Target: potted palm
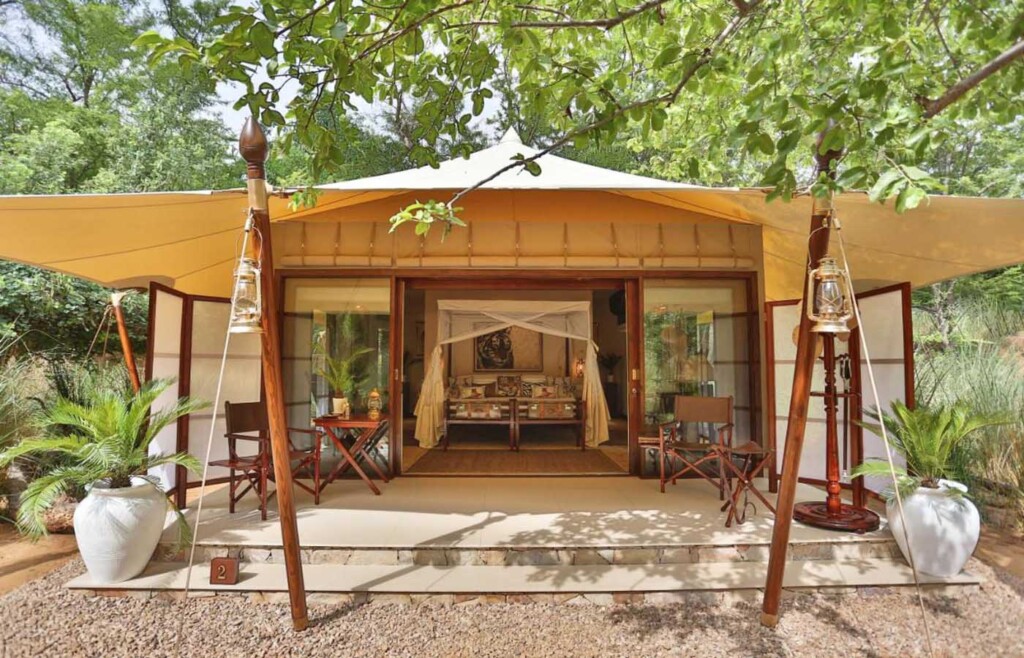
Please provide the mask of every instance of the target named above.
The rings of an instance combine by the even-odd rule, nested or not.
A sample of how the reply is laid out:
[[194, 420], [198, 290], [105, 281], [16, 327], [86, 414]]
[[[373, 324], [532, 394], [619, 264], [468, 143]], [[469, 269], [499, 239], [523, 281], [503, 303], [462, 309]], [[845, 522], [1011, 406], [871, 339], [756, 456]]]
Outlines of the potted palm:
[[199, 461], [187, 453], [150, 454], [150, 445], [158, 433], [181, 417], [205, 407], [205, 403], [183, 398], [168, 408], [151, 414], [151, 406], [172, 382], [165, 380], [156, 380], [145, 384], [138, 393], [128, 396], [111, 389], [98, 390], [87, 403], [80, 403], [61, 398], [43, 412], [42, 421], [47, 428], [60, 430], [42, 438], [27, 438], [0, 453], [0, 469], [21, 457], [61, 455], [60, 464], [35, 478], [21, 495], [18, 513], [19, 526], [29, 537], [45, 534], [45, 512], [64, 494], [83, 487], [88, 493], [74, 512], [74, 526], [78, 547], [90, 575], [97, 584], [117, 583], [134, 577], [146, 566], [162, 534], [169, 507], [177, 514], [180, 542], [188, 541], [188, 526], [149, 472], [153, 468], [168, 464], [184, 467], [194, 472], [200, 471]]
[[351, 404], [348, 397], [358, 395], [360, 386], [364, 383], [365, 376], [361, 375], [358, 366], [359, 360], [373, 350], [369, 348], [363, 348], [355, 351], [346, 358], [339, 358], [325, 357], [324, 362], [324, 367], [318, 370], [317, 374], [327, 382], [332, 391], [332, 412], [336, 415], [347, 418], [351, 409]]
[[[887, 500], [886, 510], [890, 529], [905, 557], [924, 573], [941, 577], [950, 577], [960, 573], [976, 547], [980, 532], [980, 518], [977, 508], [966, 496], [968, 489], [963, 483], [969, 445], [975, 433], [984, 428], [1008, 423], [1003, 416], [974, 413], [963, 403], [945, 407], [909, 409], [902, 401], [893, 401], [890, 413], [867, 412], [877, 423], [860, 423], [880, 437], [884, 423], [891, 447], [904, 458], [907, 467], [895, 466], [896, 484], [903, 505], [903, 519], [900, 515], [892, 488], [884, 492]], [[852, 470], [853, 477], [891, 477], [888, 461], [872, 458]]]

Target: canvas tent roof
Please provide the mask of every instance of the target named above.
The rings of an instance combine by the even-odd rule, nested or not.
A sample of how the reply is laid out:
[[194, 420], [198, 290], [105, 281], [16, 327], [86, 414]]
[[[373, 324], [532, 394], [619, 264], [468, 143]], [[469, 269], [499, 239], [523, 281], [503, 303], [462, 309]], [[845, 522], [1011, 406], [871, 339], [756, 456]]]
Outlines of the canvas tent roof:
[[[238, 232], [245, 218], [246, 198], [243, 190], [208, 192], [0, 197], [0, 257], [55, 269], [121, 288], [155, 280], [190, 293], [227, 295]], [[689, 186], [602, 169], [548, 154], [538, 160], [543, 172], [537, 177], [520, 170], [506, 172], [459, 201], [469, 222], [514, 218], [523, 222], [732, 222], [762, 226], [765, 289], [769, 300], [799, 296], [811, 203], [805, 196], [789, 202], [766, 203], [764, 190]], [[858, 288], [865, 289], [907, 280], [915, 286], [1024, 261], [1024, 199], [991, 199], [933, 196], [918, 209], [898, 216], [890, 205], [872, 204], [863, 193], [846, 193], [836, 200]], [[437, 170], [428, 167], [325, 185], [316, 208], [290, 209], [284, 194], [271, 197], [271, 215], [275, 222], [374, 221], [385, 225], [389, 216], [411, 200], [447, 199], [450, 193], [473, 185], [520, 154], [527, 157], [537, 152], [509, 133], [495, 146], [473, 153], [470, 158], [445, 161]]]

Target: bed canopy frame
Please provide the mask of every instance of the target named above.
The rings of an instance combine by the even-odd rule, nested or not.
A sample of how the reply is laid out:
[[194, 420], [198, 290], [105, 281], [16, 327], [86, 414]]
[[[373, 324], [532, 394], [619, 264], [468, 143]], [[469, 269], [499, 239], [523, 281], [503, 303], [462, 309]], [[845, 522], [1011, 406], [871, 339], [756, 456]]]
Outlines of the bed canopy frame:
[[[456, 300], [439, 300], [438, 305], [438, 340], [429, 357], [423, 388], [414, 410], [417, 418], [415, 435], [421, 446], [429, 448], [437, 444], [443, 432], [444, 408], [447, 387], [445, 383], [443, 353], [444, 346], [514, 327], [587, 343], [584, 362], [582, 399], [586, 410], [585, 443], [592, 448], [608, 440], [609, 411], [600, 381], [597, 359], [597, 347], [592, 338], [592, 320], [591, 303], [586, 301]], [[454, 323], [455, 317], [472, 321]]]

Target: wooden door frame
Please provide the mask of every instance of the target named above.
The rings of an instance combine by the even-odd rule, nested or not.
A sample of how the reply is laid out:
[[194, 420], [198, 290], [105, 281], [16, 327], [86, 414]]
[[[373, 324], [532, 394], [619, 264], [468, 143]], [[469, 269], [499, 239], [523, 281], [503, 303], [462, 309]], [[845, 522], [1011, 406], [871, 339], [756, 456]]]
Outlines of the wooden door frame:
[[[625, 290], [627, 309], [627, 381], [628, 445], [631, 475], [641, 476], [642, 457], [639, 446], [639, 436], [643, 427], [645, 392], [643, 344], [643, 293], [645, 280], [744, 280], [747, 299], [750, 383], [751, 439], [760, 443], [762, 434], [760, 387], [761, 373], [760, 353], [761, 327], [759, 320], [758, 273], [754, 271], [716, 270], [579, 269], [516, 270], [496, 268], [454, 268], [450, 269], [396, 268], [281, 268], [276, 271], [282, 306], [285, 298], [285, 280], [290, 279], [334, 278], [339, 280], [357, 278], [389, 279], [391, 283], [390, 356], [392, 389], [390, 400], [392, 418], [401, 418], [403, 405], [401, 379], [405, 375], [400, 353], [404, 348], [404, 299], [406, 290], [456, 290], [463, 289], [518, 290]], [[401, 474], [402, 431], [393, 432], [390, 441], [390, 460], [393, 473]]]

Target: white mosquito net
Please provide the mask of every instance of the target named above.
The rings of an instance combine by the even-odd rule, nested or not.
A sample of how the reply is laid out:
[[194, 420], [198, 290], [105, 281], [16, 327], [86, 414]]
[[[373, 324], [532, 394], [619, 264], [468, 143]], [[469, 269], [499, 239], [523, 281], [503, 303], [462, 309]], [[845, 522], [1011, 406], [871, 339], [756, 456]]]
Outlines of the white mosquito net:
[[[444, 376], [443, 349], [445, 345], [471, 339], [510, 327], [519, 327], [545, 334], [586, 342], [582, 397], [586, 413], [586, 441], [588, 446], [594, 447], [608, 440], [609, 411], [602, 389], [597, 361], [597, 347], [592, 338], [591, 303], [585, 301], [439, 300], [438, 305], [438, 341], [431, 354], [426, 367], [425, 380], [415, 411], [417, 418], [415, 436], [422, 447], [429, 448], [435, 446], [443, 432], [443, 414], [447, 387]], [[457, 332], [453, 334], [453, 316], [470, 318], [472, 322], [459, 322]]]

